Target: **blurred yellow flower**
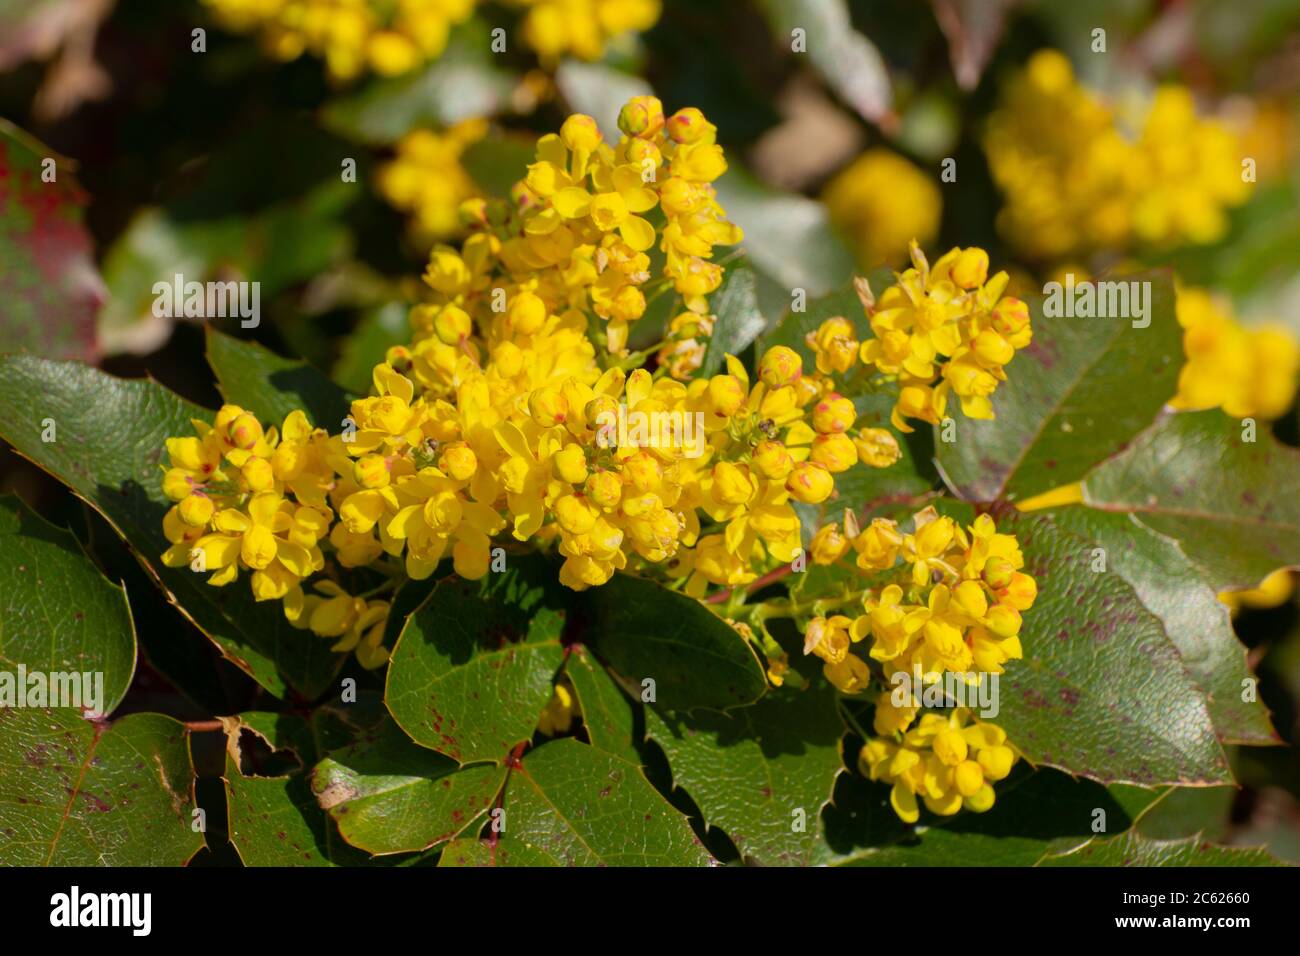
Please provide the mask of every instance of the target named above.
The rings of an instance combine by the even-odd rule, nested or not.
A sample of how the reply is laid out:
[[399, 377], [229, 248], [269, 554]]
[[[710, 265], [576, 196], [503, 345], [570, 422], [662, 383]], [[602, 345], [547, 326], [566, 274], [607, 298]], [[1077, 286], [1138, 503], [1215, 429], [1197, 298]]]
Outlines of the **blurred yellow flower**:
[[393, 206], [412, 215], [412, 230], [426, 248], [436, 241], [454, 237], [464, 232], [461, 210], [462, 203], [479, 195], [479, 190], [461, 163], [461, 157], [466, 149], [483, 138], [487, 131], [487, 120], [476, 118], [463, 121], [441, 133], [428, 130], [417, 130], [407, 134], [396, 144], [396, 157], [380, 168], [377, 179], [378, 190]]
[[834, 177], [822, 195], [833, 222], [844, 231], [855, 247], [859, 264], [864, 270], [883, 265], [897, 267], [907, 261], [909, 242], [914, 239], [923, 246], [937, 237], [942, 207], [940, 192], [933, 180], [905, 158], [887, 149], [875, 148], [864, 153]]
[[1276, 419], [1286, 412], [1294, 400], [1300, 368], [1300, 344], [1288, 329], [1274, 324], [1248, 330], [1235, 319], [1229, 301], [1197, 288], [1180, 288], [1177, 301], [1177, 317], [1184, 330], [1184, 347], [1188, 359], [1180, 374], [1177, 393], [1170, 403], [1177, 409], [1192, 410], [1220, 407], [1230, 416]]

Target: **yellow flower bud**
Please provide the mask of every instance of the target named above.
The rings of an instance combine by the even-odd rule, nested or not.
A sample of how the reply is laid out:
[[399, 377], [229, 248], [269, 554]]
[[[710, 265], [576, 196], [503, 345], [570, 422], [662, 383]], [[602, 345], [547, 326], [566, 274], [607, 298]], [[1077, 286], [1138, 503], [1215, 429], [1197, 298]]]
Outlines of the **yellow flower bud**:
[[630, 136], [650, 138], [665, 125], [662, 103], [657, 97], [646, 95], [632, 98], [619, 110], [618, 125], [620, 130]]
[[538, 425], [544, 428], [553, 427], [564, 422], [568, 412], [568, 403], [560, 389], [549, 386], [532, 391], [528, 400], [529, 414]]
[[534, 293], [527, 291], [522, 291], [515, 294], [507, 309], [507, 320], [511, 328], [520, 334], [531, 335], [539, 331], [545, 323], [547, 316], [546, 306], [542, 299]]
[[622, 463], [621, 473], [626, 482], [630, 484], [635, 491], [642, 492], [651, 492], [659, 488], [662, 478], [662, 469], [658, 461], [653, 454], [643, 451], [631, 456]]
[[774, 440], [765, 440], [755, 446], [752, 461], [755, 467], [763, 477], [775, 480], [782, 480], [786, 478], [794, 467], [794, 462], [787, 448], [782, 442]]
[[1019, 611], [1026, 610], [1032, 606], [1037, 595], [1037, 588], [1035, 580], [1029, 575], [1020, 572], [1016, 572], [1011, 575], [1009, 583], [1006, 587], [997, 591], [997, 596], [1000, 603], [1005, 604]]
[[988, 602], [984, 590], [976, 581], [966, 580], [959, 583], [952, 593], [953, 600], [964, 613], [975, 619], [982, 619], [988, 611]]
[[692, 107], [686, 107], [675, 112], [667, 121], [667, 134], [675, 143], [684, 144], [696, 142], [708, 134], [711, 126], [699, 109]]
[[964, 760], [956, 766], [954, 773], [954, 783], [959, 793], [965, 798], [970, 798], [976, 795], [984, 786], [984, 775], [980, 765], [976, 761]]
[[952, 266], [951, 275], [954, 282], [963, 289], [971, 289], [983, 284], [987, 278], [989, 262], [988, 255], [984, 250], [972, 247], [964, 250], [960, 253]]
[[985, 777], [995, 781], [1003, 779], [1009, 774], [1015, 761], [1015, 753], [1010, 747], [1000, 745], [981, 748], [977, 755], [977, 761], [982, 770]]
[[588, 473], [586, 456], [581, 446], [576, 444], [568, 444], [552, 457], [552, 470], [556, 477], [571, 484], [580, 484], [586, 481]]
[[715, 375], [709, 382], [707, 394], [711, 410], [720, 416], [729, 417], [735, 414], [745, 402], [747, 395], [744, 385], [732, 375]]
[[1015, 351], [1012, 345], [999, 333], [991, 329], [986, 329], [977, 336], [973, 343], [973, 350], [980, 360], [987, 365], [1000, 367], [1012, 360]]
[[274, 469], [268, 460], [257, 457], [250, 457], [241, 468], [241, 475], [249, 491], [256, 492], [267, 491], [273, 489], [275, 484]]
[[959, 730], [949, 728], [938, 733], [933, 739], [932, 748], [935, 754], [945, 766], [954, 767], [966, 760], [968, 749], [967, 742]]
[[821, 434], [842, 433], [852, 426], [858, 416], [852, 401], [836, 393], [832, 392], [814, 406], [812, 418], [813, 426]]
[[253, 448], [263, 437], [263, 430], [261, 425], [255, 417], [247, 413], [242, 413], [230, 423], [228, 431], [230, 441], [237, 448], [245, 450]]
[[797, 352], [786, 346], [775, 346], [767, 351], [759, 363], [759, 378], [771, 388], [777, 388], [792, 384], [802, 377], [802, 361]]
[[[171, 468], [165, 473], [163, 481], [163, 490], [168, 499], [175, 501], [181, 501], [191, 494], [193, 487], [187, 471], [181, 468]], [[169, 443], [176, 439], [168, 439]]]
[[595, 526], [599, 513], [592, 504], [583, 498], [575, 495], [565, 495], [557, 500], [554, 507], [556, 519], [562, 529], [571, 534], [579, 535], [589, 533]]
[[795, 499], [805, 503], [816, 504], [826, 500], [834, 489], [834, 480], [831, 474], [824, 466], [811, 462], [802, 462], [795, 467], [787, 479], [785, 487]]
[[390, 483], [391, 477], [388, 461], [381, 455], [371, 454], [360, 458], [353, 464], [353, 478], [363, 488], [373, 489], [385, 487]]
[[466, 442], [455, 442], [444, 447], [438, 461], [438, 466], [441, 471], [458, 481], [467, 481], [473, 476], [477, 469], [478, 461], [474, 452]]
[[598, 470], [588, 476], [585, 486], [585, 491], [588, 498], [599, 507], [605, 510], [611, 510], [618, 505], [622, 495], [622, 482], [618, 474], [605, 470]]
[[468, 338], [472, 332], [472, 320], [467, 312], [455, 305], [448, 304], [440, 311], [433, 322], [434, 332], [441, 341], [447, 344], [456, 345], [464, 338]]
[[719, 462], [712, 470], [714, 494], [718, 500], [728, 504], [743, 504], [748, 502], [754, 491], [747, 469], [738, 466], [730, 462]]
[[1018, 636], [1021, 628], [1022, 622], [1020, 613], [1013, 607], [1003, 604], [998, 604], [990, 608], [984, 623], [988, 630], [1000, 637], [1006, 638]]
[[595, 150], [602, 140], [602, 135], [595, 120], [590, 116], [583, 114], [573, 114], [566, 119], [560, 128], [560, 137], [567, 149], [575, 151], [590, 152]]
[[842, 473], [857, 463], [858, 453], [853, 441], [848, 436], [841, 434], [822, 434], [813, 439], [810, 461], [823, 465], [831, 473]]
[[1014, 570], [1013, 566], [1006, 559], [996, 556], [991, 556], [985, 561], [981, 574], [982, 578], [995, 592], [1005, 588], [1010, 584]]
[[181, 501], [177, 508], [177, 514], [184, 523], [192, 527], [205, 527], [212, 516], [214, 509], [213, 501], [204, 494], [196, 493], [190, 495]]

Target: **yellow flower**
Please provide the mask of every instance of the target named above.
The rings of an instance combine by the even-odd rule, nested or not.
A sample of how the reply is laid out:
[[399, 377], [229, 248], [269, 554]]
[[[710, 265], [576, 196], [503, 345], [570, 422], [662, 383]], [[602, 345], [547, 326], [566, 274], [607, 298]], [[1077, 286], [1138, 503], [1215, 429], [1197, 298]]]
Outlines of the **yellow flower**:
[[887, 149], [873, 148], [860, 156], [831, 180], [822, 197], [834, 223], [846, 233], [857, 250], [859, 265], [866, 270], [882, 264], [897, 266], [906, 260], [909, 240], [927, 244], [937, 236], [942, 204], [939, 189], [931, 178], [906, 159]]

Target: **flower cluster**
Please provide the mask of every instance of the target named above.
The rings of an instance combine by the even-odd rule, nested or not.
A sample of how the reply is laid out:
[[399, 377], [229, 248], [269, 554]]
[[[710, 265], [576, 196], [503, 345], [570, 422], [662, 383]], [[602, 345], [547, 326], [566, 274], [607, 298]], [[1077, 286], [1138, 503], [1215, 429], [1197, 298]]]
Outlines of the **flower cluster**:
[[1184, 348], [1187, 360], [1179, 376], [1178, 391], [1171, 403], [1175, 408], [1190, 410], [1220, 407], [1231, 416], [1276, 419], [1285, 413], [1294, 401], [1300, 369], [1300, 344], [1285, 326], [1269, 325], [1248, 329], [1235, 320], [1230, 302], [1203, 289], [1180, 288], [1177, 297], [1176, 315], [1184, 330]]
[[928, 245], [937, 236], [942, 206], [940, 191], [933, 181], [908, 160], [887, 149], [874, 147], [857, 158], [830, 181], [822, 196], [833, 223], [847, 235], [856, 249], [859, 263], [864, 270], [884, 264], [895, 268], [905, 262], [910, 241]]
[[[1004, 662], [1020, 658], [1021, 612], [1031, 607], [1037, 592], [1035, 580], [1021, 570], [1025, 561], [1014, 536], [997, 532], [994, 520], [984, 513], [967, 529], [930, 507], [913, 516], [914, 533], [902, 533], [895, 521], [879, 517], [860, 530], [848, 511], [843, 532], [835, 523], [818, 531], [811, 551], [815, 562], [829, 564], [853, 550], [859, 570], [896, 579], [863, 592], [863, 614], [853, 619], [843, 615], [813, 618], [806, 631], [805, 651], [823, 658], [826, 678], [845, 694], [863, 690], [871, 676], [866, 661], [850, 652], [853, 646], [870, 637], [867, 656], [881, 665], [887, 674], [920, 672], [924, 679], [936, 679], [946, 671], [958, 673], [1002, 673]], [[915, 708], [877, 708], [877, 732], [905, 728], [915, 715]]]
[[985, 144], [992, 174], [1008, 200], [998, 224], [1008, 238], [1035, 258], [1054, 259], [1102, 248], [1123, 249], [1136, 242], [1153, 246], [1212, 242], [1222, 237], [1227, 227], [1226, 210], [1247, 200], [1251, 186], [1242, 176], [1243, 153], [1237, 135], [1223, 122], [1198, 117], [1191, 93], [1184, 87], [1162, 86], [1136, 110], [1113, 104], [1078, 83], [1066, 56], [1047, 49], [1036, 54], [1008, 88], [1003, 105], [990, 116]]
[[[1001, 730], [985, 722], [966, 728], [967, 712], [958, 706], [945, 716], [922, 710], [933, 703], [926, 688], [939, 684], [947, 672], [967, 685], [978, 684], [986, 674], [1001, 674], [1007, 661], [1021, 658], [1021, 614], [1033, 605], [1038, 590], [1034, 578], [1022, 571], [1024, 560], [1015, 536], [998, 532], [993, 518], [983, 513], [967, 529], [930, 507], [912, 516], [913, 532], [904, 534], [895, 521], [878, 517], [862, 530], [847, 510], [844, 525], [827, 524], [815, 535], [811, 550], [814, 562], [830, 565], [853, 553], [856, 566], [876, 582], [861, 595], [862, 615], [815, 616], [806, 626], [804, 652], [822, 658], [825, 678], [843, 694], [858, 695], [873, 686], [873, 662], [886, 688], [876, 693], [873, 736], [865, 744], [860, 761], [865, 775], [894, 784], [893, 805], [903, 819], [913, 823], [917, 817], [916, 797], [919, 793], [933, 812], [950, 815], [962, 807], [984, 811], [994, 803], [990, 783], [1007, 775], [1015, 757]], [[866, 648], [865, 656], [853, 651], [858, 644]]]
[[524, 39], [545, 63], [554, 63], [568, 54], [589, 61], [602, 59], [609, 41], [624, 34], [649, 30], [658, 21], [661, 11], [661, 0], [513, 0], [527, 9], [522, 26]]
[[[368, 70], [387, 76], [404, 74], [442, 55], [453, 27], [470, 19], [479, 0], [203, 0], [224, 27], [237, 32], [257, 32], [270, 54], [286, 62], [306, 53], [324, 59], [331, 76], [345, 82]], [[649, 30], [661, 16], [661, 0], [510, 0], [525, 9], [521, 37], [549, 67], [567, 55], [591, 61], [602, 59], [609, 43], [624, 35]]]
[[325, 60], [330, 75], [337, 80], [352, 80], [368, 69], [385, 76], [403, 74], [443, 54], [452, 27], [467, 20], [474, 11], [475, 0], [275, 0], [204, 0], [225, 27], [238, 32], [257, 31], [272, 56], [285, 61], [296, 59], [305, 52]]
[[1028, 307], [1019, 299], [1003, 295], [1009, 280], [1006, 271], [988, 277], [988, 256], [981, 248], [953, 248], [931, 266], [915, 241], [909, 246], [913, 267], [896, 276], [897, 280], [876, 302], [867, 289], [862, 293], [874, 336], [858, 345], [853, 324], [843, 317], [833, 317], [808, 336], [808, 344], [816, 354], [819, 371], [847, 373], [859, 361], [898, 385], [898, 398], [890, 420], [901, 432], [913, 431], [903, 420], [910, 417], [936, 425], [944, 418], [949, 391], [957, 395], [965, 416], [982, 420], [994, 417], [990, 397], [1006, 376], [1004, 366], [1033, 339]]
[[410, 132], [396, 143], [396, 156], [380, 168], [377, 179], [378, 190], [394, 207], [411, 215], [412, 232], [426, 250], [435, 242], [460, 235], [466, 226], [461, 219], [461, 206], [481, 192], [460, 161], [465, 150], [485, 136], [489, 124], [483, 119], [470, 119], [458, 123], [441, 133], [423, 129]]
[[288, 414], [281, 428], [264, 429], [256, 417], [236, 405], [224, 405], [211, 424], [194, 420], [195, 436], [168, 438], [166, 445], [170, 466], [164, 469], [163, 491], [174, 504], [164, 516], [163, 530], [171, 546], [163, 555], [163, 564], [209, 574], [208, 583], [219, 587], [233, 582], [242, 570], [251, 573], [251, 587], [256, 600], [283, 600], [286, 617], [295, 625], [336, 640], [335, 650], [353, 651], [365, 666], [378, 667], [387, 657], [381, 641], [389, 604], [349, 595], [331, 580], [321, 580], [310, 595], [303, 590], [303, 581], [326, 566], [321, 544], [327, 541], [337, 552], [339, 563], [348, 568], [366, 563], [381, 552], [349, 537], [341, 525], [330, 528], [347, 487], [335, 481], [338, 469], [350, 470], [341, 440], [311, 427], [301, 410]]
[[1000, 727], [974, 718], [966, 708], [955, 708], [946, 715], [927, 713], [914, 728], [895, 738], [874, 738], [863, 744], [857, 761], [862, 775], [891, 784], [890, 803], [900, 819], [911, 824], [919, 819], [918, 795], [930, 811], [941, 816], [951, 816], [963, 808], [976, 812], [988, 811], [996, 801], [992, 783], [1007, 777], [1019, 756]]
[[[629, 100], [620, 113], [619, 125], [624, 134], [619, 144], [607, 145], [592, 118], [578, 114], [565, 121], [559, 135], [542, 136], [526, 178], [513, 190], [519, 213], [500, 234], [499, 259], [509, 273], [521, 277], [548, 302], [594, 312], [605, 324], [606, 345], [611, 354], [624, 352], [629, 324], [644, 315], [648, 300], [642, 287], [651, 278], [649, 251], [657, 241], [665, 257], [664, 276], [682, 300], [685, 312], [673, 322], [697, 339], [700, 317], [707, 316], [707, 296], [721, 284], [723, 268], [711, 260], [715, 246], [739, 243], [741, 230], [727, 221], [711, 184], [727, 169], [724, 153], [716, 141], [716, 128], [696, 109], [686, 108], [666, 118], [659, 99], [646, 95]], [[664, 221], [659, 232], [647, 216], [657, 211]], [[679, 362], [679, 373], [693, 370], [691, 361]], [[694, 365], [704, 355], [700, 344]]]
[[[381, 660], [386, 601], [370, 600], [404, 578], [426, 579], [448, 555], [457, 574], [474, 580], [489, 572], [494, 536], [533, 542], [564, 557], [559, 579], [574, 590], [600, 585], [631, 562], [653, 567], [695, 596], [711, 585], [739, 585], [797, 556], [802, 536], [794, 502], [821, 503], [833, 493], [835, 476], [861, 462], [884, 468], [900, 454], [892, 435], [876, 428], [853, 434], [856, 408], [787, 346], [771, 348], [759, 358], [756, 379], [731, 355], [721, 373], [677, 381], [671, 367], [624, 369], [626, 325], [645, 308], [639, 286], [650, 278], [647, 252], [657, 240], [665, 260], [663, 283], [684, 301], [687, 314], [703, 317], [723, 269], [709, 261], [715, 243], [738, 240], [708, 185], [726, 166], [705, 117], [689, 108], [665, 119], [658, 100], [640, 97], [623, 108], [621, 142], [605, 145], [591, 117], [576, 115], [538, 143], [538, 157], [508, 203], [476, 200], [463, 204], [471, 233], [459, 248], [435, 246], [425, 276], [431, 295], [411, 310], [412, 342], [391, 349], [373, 371], [371, 394], [353, 402], [339, 434], [331, 434], [295, 410], [277, 429], [232, 404], [222, 408], [211, 425], [196, 420], [194, 436], [169, 438], [163, 488], [175, 505], [165, 519], [168, 565], [208, 572], [211, 585], [225, 586], [247, 571], [257, 600], [283, 600], [288, 619], [357, 651], [364, 663]], [[338, 583], [362, 567], [385, 573], [391, 582], [353, 597]]]

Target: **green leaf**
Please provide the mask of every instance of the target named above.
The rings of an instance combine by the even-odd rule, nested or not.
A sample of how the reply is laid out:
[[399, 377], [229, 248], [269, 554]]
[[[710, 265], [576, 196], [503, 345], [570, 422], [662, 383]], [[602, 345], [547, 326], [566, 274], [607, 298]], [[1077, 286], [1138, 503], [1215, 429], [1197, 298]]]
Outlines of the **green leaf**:
[[723, 283], [710, 302], [716, 319], [699, 374], [705, 376], [713, 374], [723, 366], [725, 354], [738, 355], [765, 330], [766, 323], [757, 301], [754, 272], [744, 259], [727, 266]]
[[325, 106], [320, 117], [325, 127], [341, 135], [369, 144], [390, 144], [417, 128], [449, 126], [464, 119], [495, 116], [507, 106], [516, 77], [496, 65], [499, 58], [491, 53], [487, 25], [474, 19], [454, 29], [445, 54], [422, 70], [398, 77], [371, 81], [357, 93], [336, 99]]
[[835, 779], [842, 769], [840, 746], [844, 728], [836, 709], [836, 693], [819, 677], [806, 689], [781, 688], [770, 692], [757, 704], [722, 714], [704, 712], [697, 716], [679, 716], [646, 708], [647, 735], [663, 748], [672, 771], [674, 785], [685, 789], [702, 811], [705, 822], [726, 832], [746, 861], [760, 865], [808, 865], [820, 840], [816, 823], [824, 806], [830, 801]]
[[565, 673], [573, 686], [581, 709], [583, 724], [592, 745], [632, 763], [641, 764], [641, 759], [633, 743], [635, 715], [632, 701], [599, 661], [595, 660], [582, 644], [570, 646], [565, 662]]
[[641, 687], [646, 679], [654, 680], [655, 701], [677, 713], [702, 708], [721, 710], [756, 702], [766, 689], [765, 673], [753, 648], [738, 632], [698, 601], [668, 589], [651, 580], [617, 573], [606, 585], [588, 591], [583, 639], [630, 686]]
[[1072, 506], [1050, 511], [1050, 519], [1059, 527], [1085, 538], [1094, 546], [1104, 549], [1108, 569], [1123, 578], [1134, 590], [1144, 606], [1161, 620], [1164, 630], [1177, 649], [1187, 671], [1205, 698], [1218, 738], [1224, 743], [1265, 744], [1279, 741], [1270, 723], [1267, 710], [1258, 697], [1243, 702], [1243, 689], [1254, 679], [1247, 665], [1246, 652], [1233, 631], [1229, 612], [1177, 541], [1144, 525], [1133, 514], [1107, 512], [1081, 506]]
[[615, 866], [703, 866], [711, 862], [685, 818], [649, 785], [638, 766], [570, 737], [547, 743], [524, 757], [520, 768], [510, 773], [504, 797], [505, 827], [495, 844], [459, 840], [445, 848], [440, 865]]
[[1064, 853], [1048, 855], [1038, 864], [1044, 866], [1126, 866], [1269, 867], [1286, 865], [1261, 848], [1215, 846], [1198, 837], [1175, 840], [1151, 840], [1131, 831], [1109, 838], [1095, 838], [1079, 847]]
[[1024, 612], [1021, 639], [1025, 658], [1010, 662], [1000, 680], [1000, 712], [994, 719], [1029, 760], [1106, 783], [1123, 782], [1145, 786], [1226, 783], [1232, 780], [1202, 692], [1189, 674], [1179, 649], [1166, 633], [1162, 620], [1145, 607], [1132, 587], [1120, 575], [1094, 572], [1092, 542], [1057, 527], [1049, 518], [1011, 513], [998, 517], [998, 531], [1016, 535], [1025, 556], [1026, 571], [1036, 579], [1039, 593], [1033, 607]]
[[[716, 183], [719, 202], [726, 211], [728, 220], [741, 227], [744, 234], [743, 245], [751, 265], [785, 290], [788, 298], [795, 289], [803, 289], [809, 298], [820, 296], [846, 285], [853, 276], [853, 256], [832, 229], [825, 206], [798, 194], [779, 191], [763, 184], [729, 156], [729, 169]], [[857, 314], [862, 312], [860, 302], [856, 308]]]
[[368, 864], [370, 858], [341, 839], [333, 822], [317, 802], [307, 771], [326, 750], [345, 745], [358, 728], [349, 723], [348, 714], [321, 707], [307, 719], [294, 715], [263, 712], [250, 712], [222, 719], [227, 737], [225, 780], [228, 798], [229, 841], [247, 866], [320, 866]]
[[[22, 455], [48, 471], [99, 512], [134, 549], [173, 602], [211, 638], [225, 656], [274, 694], [283, 695], [290, 686], [313, 698], [331, 682], [343, 658], [330, 652], [328, 642], [290, 626], [276, 602], [255, 602], [245, 579], [220, 589], [207, 585], [203, 577], [187, 569], [164, 568], [159, 557], [170, 546], [162, 531], [162, 518], [171, 504], [160, 491], [166, 437], [192, 434], [191, 419], [211, 420], [211, 413], [187, 402], [152, 381], [118, 379], [77, 363], [61, 363], [21, 355], [0, 357], [0, 434]], [[54, 419], [57, 440], [48, 443], [41, 440], [45, 419]]]
[[[94, 264], [91, 238], [83, 223], [83, 210], [89, 199], [72, 174], [74, 164], [0, 118], [0, 179], [6, 184], [0, 192], [0, 286], [0, 351], [26, 351], [53, 358], [81, 358], [92, 361], [100, 355], [95, 331], [96, 317], [105, 298], [104, 284]], [[47, 168], [56, 178], [51, 182], [44, 181]]]
[[1252, 588], [1279, 566], [1300, 566], [1300, 451], [1279, 444], [1269, 432], [1261, 430], [1254, 441], [1243, 441], [1243, 425], [1215, 410], [1165, 415], [1121, 452], [1088, 475], [1083, 488], [1084, 501], [1093, 508], [1130, 514], [1134, 522], [1174, 539], [1214, 590]]
[[768, 19], [776, 45], [793, 49], [793, 30], [802, 29], [805, 42], [803, 49], [824, 80], [849, 105], [869, 122], [877, 122], [889, 115], [892, 98], [890, 79], [880, 52], [866, 37], [853, 29], [847, 0], [762, 0], [761, 6]]
[[505, 779], [505, 767], [482, 765], [461, 769], [455, 760], [416, 745], [390, 720], [385, 720], [344, 748], [333, 750], [311, 771], [311, 786], [319, 802], [337, 824], [341, 836], [350, 844], [373, 854], [423, 851], [453, 838], [486, 814]]
[[350, 397], [324, 374], [303, 361], [282, 358], [258, 343], [244, 341], [219, 332], [209, 326], [206, 330], [207, 359], [217, 378], [219, 388], [226, 401], [251, 411], [267, 425], [280, 426], [288, 414], [295, 410], [302, 409], [313, 424], [336, 432], [350, 413]]
[[991, 810], [979, 815], [965, 810], [952, 817], [925, 816], [925, 827], [904, 827], [889, 806], [889, 786], [846, 774], [837, 785], [833, 804], [824, 815], [824, 839], [815, 862], [837, 866], [1025, 866], [1035, 864], [1047, 854], [1073, 848], [1090, 839], [1099, 820], [1110, 833], [1131, 826], [1146, 807], [1159, 798], [1160, 792], [1125, 786], [1104, 787], [1091, 781], [1076, 780], [1053, 770], [1021, 771], [996, 786], [996, 800]]
[[74, 673], [88, 677], [99, 675], [98, 692], [82, 678], [78, 683], [83, 705], [102, 716], [112, 713], [126, 693], [134, 673], [137, 649], [133, 624], [124, 589], [106, 580], [70, 532], [51, 526], [15, 497], [0, 496], [0, 657], [0, 663], [7, 671], [22, 664], [28, 671]]
[[183, 725], [166, 716], [136, 713], [106, 725], [86, 721], [72, 709], [0, 708], [0, 836], [4, 841], [4, 863], [16, 866], [183, 866], [203, 845], [203, 835], [192, 826], [192, 784], [194, 775]]
[[541, 712], [551, 697], [554, 678], [564, 658], [560, 638], [565, 614], [551, 564], [539, 556], [511, 556], [507, 570], [473, 583], [454, 577], [439, 582], [425, 602], [408, 620], [391, 655], [385, 694], [387, 706], [400, 727], [420, 745], [444, 754], [461, 764], [485, 761], [502, 764], [517, 744], [531, 738]]
[[1168, 271], [1125, 276], [1122, 281], [1149, 282], [1149, 327], [1137, 328], [1126, 318], [1051, 318], [1044, 316], [1041, 296], [1030, 301], [1034, 340], [1006, 366], [1008, 381], [1000, 384], [992, 399], [996, 419], [985, 421], [967, 420], [957, 408], [951, 413], [957, 424], [955, 442], [935, 441], [940, 466], [955, 494], [968, 501], [1021, 500], [1081, 479], [1094, 465], [1116, 452], [1148, 426], [1176, 390], [1178, 373], [1183, 363], [1182, 331], [1175, 316], [1175, 293]]
[[187, 281], [256, 281], [262, 320], [272, 298], [293, 284], [324, 273], [350, 250], [352, 236], [342, 217], [348, 206], [360, 196], [357, 185], [341, 182], [335, 173], [334, 179], [315, 186], [304, 195], [276, 202], [255, 211], [231, 213], [227, 204], [221, 211], [150, 207], [142, 209], [104, 255], [104, 273], [109, 295], [99, 319], [99, 331], [106, 353], [146, 354], [163, 345], [171, 330], [172, 318], [156, 314], [156, 282], [173, 283], [177, 274]]

